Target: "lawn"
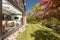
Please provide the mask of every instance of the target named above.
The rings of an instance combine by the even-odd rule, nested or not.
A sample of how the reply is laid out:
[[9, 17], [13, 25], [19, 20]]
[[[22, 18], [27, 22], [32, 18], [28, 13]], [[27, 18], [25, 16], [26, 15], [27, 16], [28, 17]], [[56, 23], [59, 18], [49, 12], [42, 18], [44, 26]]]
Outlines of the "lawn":
[[20, 34], [17, 38], [17, 40], [60, 40], [60, 35], [56, 33], [51, 29], [46, 27], [39, 24], [29, 24], [26, 26], [26, 30], [24, 32], [20, 33]]

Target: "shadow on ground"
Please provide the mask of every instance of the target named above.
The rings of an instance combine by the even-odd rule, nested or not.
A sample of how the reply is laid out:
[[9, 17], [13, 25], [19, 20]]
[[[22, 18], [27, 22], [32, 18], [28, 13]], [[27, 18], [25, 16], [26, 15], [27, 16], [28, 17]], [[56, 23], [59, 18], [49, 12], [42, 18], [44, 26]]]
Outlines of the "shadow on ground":
[[60, 40], [59, 37], [56, 36], [58, 35], [50, 31], [42, 30], [38, 30], [31, 34], [31, 37], [34, 37], [34, 40]]

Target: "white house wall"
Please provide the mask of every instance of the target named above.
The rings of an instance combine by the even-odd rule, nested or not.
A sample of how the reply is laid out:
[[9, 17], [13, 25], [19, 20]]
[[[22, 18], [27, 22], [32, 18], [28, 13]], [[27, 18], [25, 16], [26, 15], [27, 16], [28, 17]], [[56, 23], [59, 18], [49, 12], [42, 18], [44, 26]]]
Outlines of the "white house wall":
[[5, 14], [10, 15], [12, 13], [4, 9], [2, 9], [2, 13]]

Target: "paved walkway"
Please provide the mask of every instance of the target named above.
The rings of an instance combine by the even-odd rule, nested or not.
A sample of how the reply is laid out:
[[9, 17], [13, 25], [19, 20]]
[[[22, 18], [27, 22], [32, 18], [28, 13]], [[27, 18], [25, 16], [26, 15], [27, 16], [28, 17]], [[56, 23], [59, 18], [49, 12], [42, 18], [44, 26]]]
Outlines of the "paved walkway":
[[3, 40], [17, 40], [17, 36], [22, 32], [24, 31], [27, 24], [25, 25], [24, 25], [15, 32]]

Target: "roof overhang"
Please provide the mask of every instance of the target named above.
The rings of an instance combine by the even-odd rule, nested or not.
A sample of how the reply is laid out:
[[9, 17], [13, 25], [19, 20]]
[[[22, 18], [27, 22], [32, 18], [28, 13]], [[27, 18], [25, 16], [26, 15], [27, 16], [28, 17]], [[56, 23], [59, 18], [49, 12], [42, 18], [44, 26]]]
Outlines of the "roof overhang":
[[6, 0], [3, 0], [2, 3], [2, 8], [14, 14], [22, 14], [22, 11], [17, 9], [17, 7], [16, 7]]
[[19, 10], [23, 13], [23, 10], [19, 7], [17, 3], [19, 2], [16, 3], [12, 0], [6, 0], [9, 2], [13, 5]]

